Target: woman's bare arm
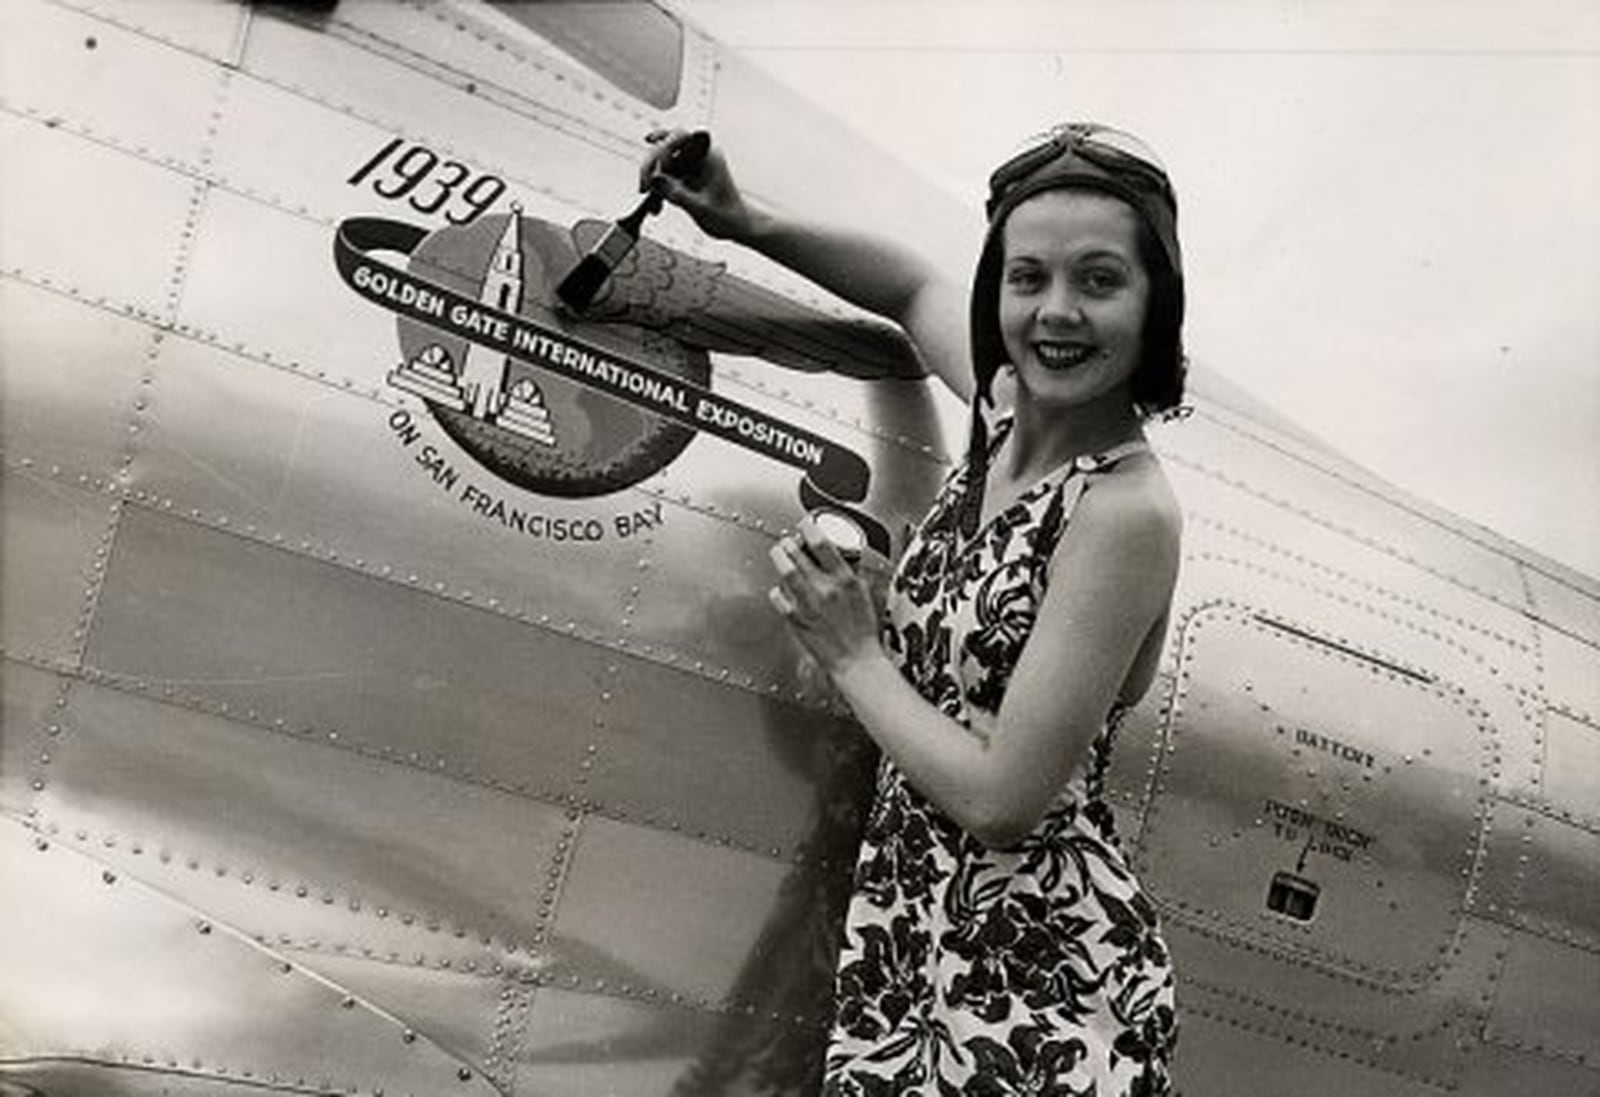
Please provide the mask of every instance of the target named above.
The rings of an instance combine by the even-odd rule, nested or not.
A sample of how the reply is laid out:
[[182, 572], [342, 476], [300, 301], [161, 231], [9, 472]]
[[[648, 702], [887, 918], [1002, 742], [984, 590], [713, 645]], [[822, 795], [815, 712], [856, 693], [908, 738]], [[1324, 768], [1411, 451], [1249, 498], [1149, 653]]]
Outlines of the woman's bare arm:
[[1157, 475], [1157, 491], [1148, 476], [1108, 477], [1083, 495], [1051, 563], [1052, 579], [993, 725], [969, 731], [939, 712], [907, 683], [863, 622], [871, 619], [846, 567], [824, 543], [798, 552], [791, 541], [774, 549], [784, 593], [779, 602], [800, 640], [828, 671], [864, 728], [922, 794], [981, 842], [996, 849], [1013, 845], [1033, 829], [1087, 754], [1147, 638], [1165, 617], [1177, 573], [1179, 516]]
[[752, 205], [738, 189], [723, 154], [713, 145], [697, 171], [684, 178], [658, 173], [657, 166], [681, 134], [661, 140], [641, 168], [641, 186], [654, 186], [666, 199], [684, 210], [709, 235], [743, 244], [861, 308], [895, 322], [904, 329], [929, 372], [938, 377], [964, 401], [971, 399], [973, 382], [969, 361], [967, 307], [965, 289], [911, 249], [892, 241], [836, 227], [778, 215]]

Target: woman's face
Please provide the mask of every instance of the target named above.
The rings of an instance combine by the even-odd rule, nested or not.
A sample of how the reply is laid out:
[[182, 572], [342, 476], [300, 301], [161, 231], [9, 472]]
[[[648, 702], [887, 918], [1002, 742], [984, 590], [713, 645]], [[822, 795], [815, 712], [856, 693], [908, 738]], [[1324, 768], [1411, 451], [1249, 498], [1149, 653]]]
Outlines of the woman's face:
[[1004, 255], [998, 303], [1001, 335], [1020, 388], [1046, 404], [1080, 407], [1103, 400], [1132, 402], [1128, 384], [1141, 359], [1143, 330], [1151, 280], [1139, 258], [1137, 214], [1115, 197], [1090, 191], [1061, 189], [1042, 192], [1015, 207], [1003, 228]]

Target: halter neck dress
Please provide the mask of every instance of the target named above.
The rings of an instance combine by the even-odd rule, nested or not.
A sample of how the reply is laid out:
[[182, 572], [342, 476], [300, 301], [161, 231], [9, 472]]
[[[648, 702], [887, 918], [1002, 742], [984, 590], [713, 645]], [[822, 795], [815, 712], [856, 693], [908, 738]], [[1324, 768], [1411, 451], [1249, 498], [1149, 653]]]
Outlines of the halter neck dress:
[[[1154, 909], [1127, 866], [1104, 795], [1105, 774], [1121, 710], [1114, 708], [1088, 754], [1035, 830], [1011, 850], [989, 851], [917, 792], [886, 756], [880, 763], [875, 799], [864, 830], [836, 976], [836, 1015], [826, 1055], [824, 1097], [1011, 1095], [1159, 1097], [1173, 1092], [1167, 1066], [1176, 1036], [1173, 972]], [[923, 698], [968, 729], [990, 727], [1045, 592], [1050, 557], [1080, 498], [1104, 472], [1147, 445], [1137, 442], [1068, 463], [1034, 484], [966, 541], [957, 530], [968, 470], [964, 463], [951, 474], [921, 525], [913, 532], [890, 585], [884, 635], [886, 649]], [[996, 448], [1011, 424], [998, 423]]]

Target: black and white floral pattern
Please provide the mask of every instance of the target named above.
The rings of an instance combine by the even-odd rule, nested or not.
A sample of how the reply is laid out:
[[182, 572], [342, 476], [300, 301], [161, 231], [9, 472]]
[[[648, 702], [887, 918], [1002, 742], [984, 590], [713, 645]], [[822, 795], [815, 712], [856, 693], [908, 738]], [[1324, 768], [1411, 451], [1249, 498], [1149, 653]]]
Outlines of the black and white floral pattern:
[[[1167, 1066], [1176, 1037], [1172, 971], [1153, 908], [1125, 863], [1102, 788], [1119, 713], [1113, 711], [1089, 755], [1034, 832], [1011, 850], [989, 851], [922, 797], [886, 758], [880, 766], [876, 796], [863, 838], [836, 981], [837, 1015], [827, 1055], [826, 1097], [917, 1095], [997, 1097], [1158, 1097], [1172, 1093]], [[910, 542], [891, 586], [884, 641], [907, 677], [930, 703], [968, 729], [990, 725], [1044, 593], [1049, 557], [1077, 499], [1105, 462], [1080, 461], [1039, 482], [964, 544], [955, 526], [966, 470], [956, 471]]]

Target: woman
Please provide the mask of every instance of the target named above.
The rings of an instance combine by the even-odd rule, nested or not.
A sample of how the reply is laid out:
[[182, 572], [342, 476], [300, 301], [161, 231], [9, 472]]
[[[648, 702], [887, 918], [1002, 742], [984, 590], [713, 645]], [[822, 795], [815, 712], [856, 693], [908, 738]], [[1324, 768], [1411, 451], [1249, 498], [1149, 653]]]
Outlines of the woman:
[[[1175, 1027], [1171, 965], [1154, 916], [1119, 848], [1102, 784], [1119, 715], [1148, 689], [1156, 669], [1178, 566], [1180, 512], [1141, 426], [1146, 416], [1174, 409], [1183, 394], [1182, 285], [1174, 193], [1155, 158], [1125, 134], [1092, 124], [1061, 126], [993, 173], [987, 209], [990, 223], [970, 297], [908, 251], [882, 241], [778, 218], [745, 202], [716, 150], [690, 179], [656, 176], [661, 155], [680, 137], [661, 136], [642, 173], [711, 234], [743, 243], [904, 328], [928, 367], [974, 408], [969, 450], [910, 539], [895, 572], [881, 628], [865, 585], [811, 522], [775, 545], [773, 603], [885, 754], [860, 855], [836, 982], [837, 1015], [826, 1059], [825, 1094], [1167, 1094]], [[1008, 374], [1009, 409], [995, 413], [995, 379]]]

